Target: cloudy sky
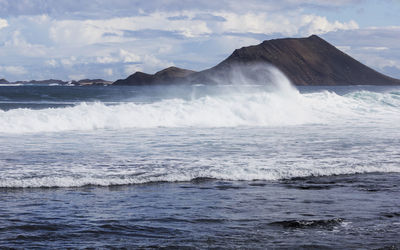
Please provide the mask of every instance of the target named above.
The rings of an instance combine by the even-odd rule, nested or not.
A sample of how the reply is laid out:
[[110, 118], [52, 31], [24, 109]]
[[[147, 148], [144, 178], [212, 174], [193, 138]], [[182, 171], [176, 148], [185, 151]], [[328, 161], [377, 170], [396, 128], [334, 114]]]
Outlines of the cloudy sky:
[[224, 59], [236, 48], [257, 44], [267, 39], [286, 37], [301, 37], [317, 34], [348, 54], [379, 71], [400, 79], [400, 0], [272, 0], [111, 0], [0, 0], [0, 78], [5, 78], [11, 81], [54, 78], [66, 80], [89, 78], [102, 78], [110, 80], [124, 78], [138, 70], [151, 73], [172, 65], [195, 70], [201, 70], [212, 66]]

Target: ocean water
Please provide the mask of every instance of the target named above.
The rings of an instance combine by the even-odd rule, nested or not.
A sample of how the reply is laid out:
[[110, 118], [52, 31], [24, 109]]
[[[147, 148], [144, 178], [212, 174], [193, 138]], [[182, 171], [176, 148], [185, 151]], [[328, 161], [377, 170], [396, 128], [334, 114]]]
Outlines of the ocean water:
[[282, 75], [276, 73], [269, 84], [205, 85], [159, 87], [97, 86], [89, 87], [44, 85], [0, 86], [0, 247], [21, 248], [99, 248], [116, 247], [139, 248], [330, 248], [395, 249], [400, 244], [400, 87], [388, 86], [293, 87]]

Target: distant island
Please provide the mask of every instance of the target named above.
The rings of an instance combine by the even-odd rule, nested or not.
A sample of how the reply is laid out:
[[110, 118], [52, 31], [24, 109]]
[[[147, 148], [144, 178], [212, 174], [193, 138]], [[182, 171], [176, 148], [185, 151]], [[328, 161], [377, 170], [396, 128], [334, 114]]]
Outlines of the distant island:
[[[296, 85], [400, 85], [400, 80], [382, 74], [359, 62], [316, 35], [312, 35], [306, 38], [288, 38], [267, 40], [258, 45], [243, 47], [234, 51], [230, 56], [220, 63], [212, 68], [197, 72], [195, 71], [173, 67], [166, 68], [154, 74], [149, 74], [138, 71], [124, 79], [120, 79], [114, 82], [106, 81], [102, 79], [86, 79], [78, 81], [66, 82], [59, 80], [51, 80], [20, 82], [13, 83], [52, 83], [82, 85], [133, 85], [137, 86], [146, 85], [189, 84], [216, 84], [216, 79], [228, 79], [227, 75], [238, 67], [263, 63], [275, 66], [280, 70]], [[0, 84], [5, 84], [10, 83], [4, 79], [0, 79]]]
[[0, 79], [0, 84], [49, 84], [70, 85], [77, 85], [81, 86], [90, 85], [109, 85], [113, 83], [112, 81], [108, 81], [101, 79], [84, 79], [77, 81], [66, 81], [54, 79], [40, 80], [20, 81], [10, 82], [5, 79]]

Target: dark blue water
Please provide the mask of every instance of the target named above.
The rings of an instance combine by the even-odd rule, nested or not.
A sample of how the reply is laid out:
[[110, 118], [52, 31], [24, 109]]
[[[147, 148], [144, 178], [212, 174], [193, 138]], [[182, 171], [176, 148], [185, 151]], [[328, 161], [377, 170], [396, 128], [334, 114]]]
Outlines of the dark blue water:
[[0, 87], [0, 247], [9, 248], [189, 248], [228, 248], [357, 249], [400, 248], [400, 220], [400, 87], [303, 87], [300, 91], [284, 86], [273, 91], [257, 87], [216, 86], [212, 87], [196, 86], [176, 88], [34, 86]]
[[377, 248], [394, 246], [399, 247], [400, 205], [399, 199], [400, 189], [399, 184], [400, 174], [364, 174], [326, 177], [314, 177], [277, 181], [225, 181], [201, 179], [179, 183], [151, 183], [143, 185], [99, 187], [91, 186], [75, 188], [0, 189], [1, 205], [0, 245], [10, 247], [67, 248], [100, 247], [131, 247], [248, 248]]

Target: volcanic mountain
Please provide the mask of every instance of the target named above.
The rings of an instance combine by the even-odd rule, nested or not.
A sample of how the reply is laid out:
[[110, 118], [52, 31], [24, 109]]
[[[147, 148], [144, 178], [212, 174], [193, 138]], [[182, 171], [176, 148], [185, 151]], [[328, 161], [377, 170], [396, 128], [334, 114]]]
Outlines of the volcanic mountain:
[[296, 85], [389, 85], [400, 84], [400, 80], [389, 77], [378, 72], [357, 61], [316, 35], [305, 38], [290, 38], [267, 40], [258, 45], [240, 48], [235, 50], [230, 56], [216, 66], [209, 69], [198, 72], [191, 71], [174, 67], [168, 68], [153, 75], [137, 72], [126, 79], [117, 81], [113, 84], [122, 85], [138, 85], [155, 84], [178, 83], [195, 83], [212, 84], [226, 80], [229, 81], [229, 74], [241, 67], [249, 68], [249, 65], [269, 64], [275, 66], [280, 70]]

